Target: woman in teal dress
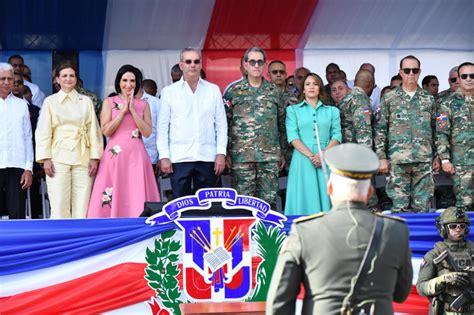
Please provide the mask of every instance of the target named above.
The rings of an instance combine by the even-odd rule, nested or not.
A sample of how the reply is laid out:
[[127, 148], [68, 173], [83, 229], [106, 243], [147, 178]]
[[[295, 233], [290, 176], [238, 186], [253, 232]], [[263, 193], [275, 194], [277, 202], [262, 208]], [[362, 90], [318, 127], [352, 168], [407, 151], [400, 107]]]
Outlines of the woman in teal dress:
[[[329, 172], [328, 168], [323, 166], [321, 162], [324, 157], [324, 150], [341, 143], [341, 131], [339, 110], [335, 107], [323, 104], [327, 98], [322, 80], [317, 74], [309, 73], [303, 81], [303, 91], [299, 97], [300, 103], [287, 107], [286, 114], [286, 126], [288, 141], [295, 149], [291, 161], [288, 179], [285, 211], [285, 215], [307, 215], [330, 210], [331, 205], [326, 186], [326, 176], [324, 172]], [[323, 155], [322, 159], [320, 149]]]

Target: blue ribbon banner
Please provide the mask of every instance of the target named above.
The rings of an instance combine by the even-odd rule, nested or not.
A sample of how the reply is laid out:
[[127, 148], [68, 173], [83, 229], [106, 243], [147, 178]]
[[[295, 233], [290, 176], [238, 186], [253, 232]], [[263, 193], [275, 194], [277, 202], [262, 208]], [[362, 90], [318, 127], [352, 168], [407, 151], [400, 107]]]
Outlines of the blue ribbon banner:
[[283, 222], [288, 219], [282, 214], [271, 209], [270, 205], [266, 202], [258, 198], [242, 195], [238, 195], [236, 190], [229, 188], [206, 188], [198, 190], [194, 196], [189, 196], [178, 198], [169, 202], [163, 206], [163, 211], [152, 216], [147, 219], [146, 223], [151, 225], [160, 224], [164, 224], [172, 222], [180, 218], [182, 212], [190, 210], [207, 210], [211, 208], [213, 202], [221, 202], [223, 207], [228, 210], [237, 209], [242, 209], [249, 210], [253, 216], [263, 221], [269, 222], [283, 228]]

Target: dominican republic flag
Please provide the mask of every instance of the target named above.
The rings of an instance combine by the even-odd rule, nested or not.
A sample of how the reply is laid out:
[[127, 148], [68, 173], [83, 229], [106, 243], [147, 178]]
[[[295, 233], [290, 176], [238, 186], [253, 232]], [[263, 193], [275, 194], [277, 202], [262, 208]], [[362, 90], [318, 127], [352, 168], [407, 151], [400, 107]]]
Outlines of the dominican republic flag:
[[[147, 225], [144, 218], [118, 219], [48, 220], [36, 220], [0, 221], [0, 314], [90, 313], [139, 314], [151, 314], [146, 302], [156, 294], [148, 285], [144, 270], [147, 266], [145, 258], [147, 248], [153, 248], [155, 239], [161, 233], [171, 229], [180, 229], [175, 223], [151, 226]], [[434, 226], [434, 220], [437, 214], [402, 215], [407, 220], [410, 230], [410, 243], [412, 251], [415, 283], [423, 255], [433, 247], [435, 242], [441, 240]], [[396, 312], [402, 314], [427, 314], [428, 300], [419, 296], [414, 286], [412, 292], [407, 301], [402, 304], [394, 304]], [[215, 242], [215, 235], [219, 235], [219, 242], [225, 241], [234, 225], [223, 221], [218, 229], [228, 230], [222, 234], [209, 234], [217, 231], [213, 225], [206, 231], [208, 240]], [[283, 229], [288, 232], [295, 217], [289, 217]], [[245, 235], [238, 241], [245, 248]], [[182, 271], [177, 277], [182, 289]], [[257, 265], [252, 258], [252, 274]]]

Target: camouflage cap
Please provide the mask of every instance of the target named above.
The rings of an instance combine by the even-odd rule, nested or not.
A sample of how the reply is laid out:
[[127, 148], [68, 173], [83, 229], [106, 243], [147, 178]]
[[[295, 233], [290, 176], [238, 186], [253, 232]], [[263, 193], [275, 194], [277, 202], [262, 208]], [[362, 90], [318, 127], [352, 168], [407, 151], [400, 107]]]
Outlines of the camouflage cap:
[[370, 149], [363, 145], [352, 143], [344, 143], [333, 147], [328, 150], [325, 155], [325, 160], [334, 174], [358, 180], [369, 179], [376, 173], [379, 168], [379, 160], [376, 154]]

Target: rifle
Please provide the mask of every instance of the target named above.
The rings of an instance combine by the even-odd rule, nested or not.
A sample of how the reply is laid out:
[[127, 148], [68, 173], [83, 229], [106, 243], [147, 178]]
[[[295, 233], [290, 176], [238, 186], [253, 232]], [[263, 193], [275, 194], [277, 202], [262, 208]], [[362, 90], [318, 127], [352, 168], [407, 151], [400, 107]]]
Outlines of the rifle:
[[434, 261], [436, 263], [446, 258], [448, 263], [455, 272], [467, 272], [469, 275], [470, 283], [468, 287], [464, 288], [462, 292], [450, 305], [451, 308], [459, 312], [467, 303], [474, 301], [474, 292], [473, 283], [472, 279], [474, 275], [474, 272], [471, 267], [464, 269], [459, 268], [450, 254], [448, 250], [444, 250]]

